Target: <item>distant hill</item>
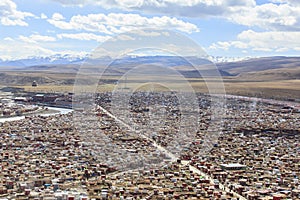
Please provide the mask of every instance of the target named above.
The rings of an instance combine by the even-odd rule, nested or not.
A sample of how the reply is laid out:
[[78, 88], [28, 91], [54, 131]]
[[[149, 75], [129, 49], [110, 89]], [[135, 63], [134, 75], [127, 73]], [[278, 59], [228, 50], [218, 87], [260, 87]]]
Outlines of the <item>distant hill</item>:
[[284, 68], [288, 68], [299, 67], [300, 65], [300, 57], [291, 57], [277, 56], [275, 57], [269, 57], [255, 58], [247, 60], [236, 62], [221, 63], [217, 64], [218, 68], [222, 70], [226, 71], [232, 74], [239, 74], [249, 72], [254, 72], [267, 70]]
[[279, 56], [275, 57], [267, 57], [251, 59], [243, 61], [217, 64], [219, 69], [230, 73], [236, 76], [236, 80], [245, 81], [258, 81], [287, 80], [291, 80], [300, 79], [300, 57], [290, 57]]
[[242, 73], [237, 76], [236, 77], [237, 80], [252, 81], [266, 81], [285, 80], [300, 80], [300, 64], [299, 67], [290, 67], [274, 69], [259, 71], [254, 72], [250, 72]]
[[[66, 57], [62, 57], [56, 56], [57, 57], [37, 58], [28, 59], [13, 61], [7, 61], [0, 63], [2, 71], [11, 71], [38, 72], [67, 73], [77, 73], [83, 65], [88, 72], [92, 72], [96, 70], [102, 70], [107, 69], [105, 74], [112, 75], [121, 75], [134, 68], [139, 66], [160, 67], [172, 68], [187, 77], [200, 77], [195, 68], [201, 69], [207, 75], [215, 76], [217, 69], [214, 64], [208, 59], [193, 57], [169, 56], [128, 56], [121, 58], [117, 59], [113, 59], [106, 57], [95, 59], [70, 58]], [[219, 74], [226, 76], [231, 76], [230, 73], [223, 70], [219, 70]]]
[[26, 71], [45, 72], [62, 73], [77, 73], [80, 67], [80, 65], [76, 64], [53, 64], [49, 65], [37, 65], [26, 67], [15, 69], [17, 70]]
[[30, 57], [25, 59], [13, 60], [4, 60], [6, 61], [0, 60], [0, 67], [5, 67], [22, 68], [31, 66], [42, 65], [57, 65], [76, 64], [80, 64], [85, 60], [86, 56], [86, 55], [81, 57], [79, 56], [74, 56], [67, 54], [63, 55], [58, 54], [54, 55], [46, 57], [38, 57], [40, 56], [34, 57]]
[[[88, 62], [92, 64], [101, 64], [114, 63], [114, 65], [123, 64], [142, 63], [146, 64], [150, 62], [153, 63], [158, 62], [162, 64], [166, 64], [166, 66], [175, 66], [188, 63], [183, 58], [187, 58], [193, 61], [193, 63], [199, 64], [203, 64], [203, 62], [208, 62], [203, 59], [202, 60], [195, 57], [170, 56], [127, 56], [120, 59], [113, 59], [108, 56], [103, 57], [95, 59], [90, 59], [88, 54], [83, 55], [57, 54], [56, 55], [52, 55], [44, 57], [38, 56], [29, 57], [24, 59], [8, 60], [0, 60], [0, 67], [9, 67], [18, 68], [34, 66], [41, 65], [80, 65], [83, 63]], [[248, 59], [246, 58], [224, 57], [218, 56], [216, 57], [212, 56], [208, 56], [207, 59], [216, 63], [220, 63], [234, 61], [238, 61]]]
[[[209, 76], [211, 73], [211, 76], [214, 76], [219, 75], [224, 77], [225, 76], [233, 76], [233, 75], [225, 71], [221, 70], [215, 71], [217, 70], [204, 70], [199, 73], [199, 71], [195, 70], [189, 70], [185, 71], [179, 70], [179, 74], [180, 72], [184, 77], [189, 78], [201, 78], [201, 72], [205, 73], [204, 74]], [[220, 74], [217, 74], [218, 73]]]
[[[130, 70], [142, 65], [151, 67], [154, 66], [158, 66], [170, 68], [176, 70], [186, 77], [191, 78], [197, 78], [202, 77], [195, 68], [196, 68], [208, 76], [215, 76], [217, 73], [224, 77], [229, 77], [233, 80], [242, 81], [255, 81], [278, 80], [291, 80], [300, 79], [300, 57], [286, 57], [282, 56], [255, 58], [234, 62], [217, 63], [217, 72], [215, 69], [215, 64], [208, 59], [193, 57], [167, 56], [129, 56], [118, 59], [111, 59], [110, 57], [106, 57], [95, 59], [87, 59], [79, 57], [73, 57], [69, 55], [56, 55], [44, 58], [35, 57], [21, 60], [11, 61], [0, 61], [0, 70], [5, 72], [12, 71], [18, 71], [35, 73], [36, 72], [59, 73], [66, 73], [75, 74], [79, 71], [82, 64], [84, 64], [87, 68], [87, 72], [96, 72], [96, 70], [104, 70], [108, 65], [109, 67], [106, 71], [106, 75], [114, 75], [118, 76], [122, 75]], [[194, 69], [188, 61], [191, 61], [194, 65]], [[45, 80], [41, 80], [41, 82], [47, 82], [50, 80], [46, 79]], [[20, 82], [27, 82], [27, 78], [25, 79]]]

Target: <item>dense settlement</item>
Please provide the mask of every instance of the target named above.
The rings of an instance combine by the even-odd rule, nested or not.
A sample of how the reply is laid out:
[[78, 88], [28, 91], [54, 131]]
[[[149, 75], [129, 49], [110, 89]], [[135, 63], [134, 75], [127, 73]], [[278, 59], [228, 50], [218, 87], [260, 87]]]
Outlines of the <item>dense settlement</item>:
[[[197, 94], [199, 107], [197, 128], [193, 136], [179, 147], [180, 141], [186, 139], [180, 121], [182, 116], [178, 99], [175, 92], [136, 92], [131, 97], [126, 108], [129, 112], [128, 120], [124, 117], [118, 121], [118, 116], [111, 114], [112, 106], [112, 93], [100, 93], [94, 96], [95, 106], [87, 109], [75, 109], [70, 113], [45, 116], [39, 115], [28, 115], [17, 121], [0, 122], [0, 199], [68, 200], [103, 199], [238, 199], [261, 200], [300, 199], [300, 133], [300, 111], [295, 107], [231, 97], [227, 99], [223, 109], [224, 113], [218, 118], [212, 117], [212, 107], [210, 95]], [[1, 107], [3, 116], [25, 108], [19, 105], [7, 107], [4, 102]], [[211, 146], [204, 151], [209, 135], [218, 137], [211, 141]], [[58, 101], [70, 102], [70, 96], [62, 97]], [[122, 114], [123, 105], [117, 110]], [[32, 111], [39, 108], [29, 107]], [[171, 155], [175, 155], [175, 161]]]

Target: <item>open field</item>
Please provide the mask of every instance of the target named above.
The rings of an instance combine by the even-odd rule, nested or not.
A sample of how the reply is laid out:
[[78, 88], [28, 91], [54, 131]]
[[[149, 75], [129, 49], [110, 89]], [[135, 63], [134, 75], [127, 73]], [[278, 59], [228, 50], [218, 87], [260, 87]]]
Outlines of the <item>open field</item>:
[[[193, 78], [194, 79], [187, 79], [192, 87], [197, 92], [208, 93], [207, 84], [212, 87], [217, 88], [216, 91], [222, 93], [223, 93], [223, 86], [225, 90], [225, 93], [230, 94], [248, 96], [252, 96], [285, 100], [288, 99], [300, 99], [300, 80], [288, 80], [266, 81], [240, 81], [233, 78], [225, 78], [222, 80], [217, 81], [214, 79], [210, 79], [207, 83], [201, 78], [197, 79]], [[175, 90], [183, 91], [187, 88], [187, 83], [179, 81], [171, 81], [167, 82], [161, 86], [154, 84], [154, 86], [149, 83], [147, 87], [147, 81], [140, 79], [131, 80], [126, 80], [126, 89], [124, 83], [122, 83], [117, 86], [116, 83], [102, 83], [97, 86], [97, 92], [112, 91], [118, 88], [118, 89], [137, 90], [169, 90], [168, 88]], [[43, 92], [47, 93], [52, 92], [64, 92], [83, 91], [94, 91], [96, 86], [86, 85], [81, 85], [74, 88], [74, 84], [61, 84], [47, 83], [45, 84], [39, 84], [38, 87], [33, 87], [29, 84], [23, 85], [8, 85], [14, 87], [23, 88], [27, 91], [34, 92]], [[117, 80], [121, 77], [105, 77], [106, 80]], [[66, 78], [70, 79], [73, 77], [68, 77]]]
[[253, 96], [267, 98], [271, 98], [284, 100], [291, 99], [299, 99], [300, 97], [300, 81], [298, 80], [292, 80], [290, 81], [276, 81], [254, 82], [236, 82], [232, 83], [229, 82], [225, 83], [226, 93], [231, 94], [247, 96]]

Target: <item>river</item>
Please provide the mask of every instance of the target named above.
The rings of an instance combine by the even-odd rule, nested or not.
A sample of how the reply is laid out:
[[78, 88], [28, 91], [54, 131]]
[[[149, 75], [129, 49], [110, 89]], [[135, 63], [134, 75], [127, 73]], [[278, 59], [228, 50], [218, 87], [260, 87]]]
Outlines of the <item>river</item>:
[[[31, 116], [38, 116], [36, 115], [45, 116], [50, 116], [60, 114], [67, 114], [73, 111], [73, 109], [69, 109], [56, 107], [44, 107], [50, 109], [48, 110], [58, 111], [53, 113], [48, 113], [40, 114], [38, 113], [30, 115]], [[25, 116], [13, 116], [15, 117], [0, 118], [0, 123], [8, 121], [15, 121], [23, 119], [25, 119]]]

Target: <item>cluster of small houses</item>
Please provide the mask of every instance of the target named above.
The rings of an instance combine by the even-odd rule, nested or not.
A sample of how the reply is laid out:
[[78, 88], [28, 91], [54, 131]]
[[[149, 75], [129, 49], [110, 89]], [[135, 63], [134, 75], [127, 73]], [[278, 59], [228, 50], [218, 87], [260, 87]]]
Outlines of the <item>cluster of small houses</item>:
[[22, 94], [22, 96], [15, 96], [10, 92], [1, 92], [0, 95], [0, 117], [10, 117], [17, 116], [26, 115], [37, 112], [41, 107], [46, 106], [54, 106], [66, 108], [71, 108], [72, 106], [72, 93], [64, 94], [54, 94], [30, 93]]
[[20, 100], [22, 101], [26, 99], [27, 98], [21, 97], [13, 97], [11, 93], [1, 93], [0, 98], [0, 117], [6, 117], [15, 116], [19, 116], [24, 114], [33, 112], [37, 110], [39, 108], [36, 106], [20, 104], [15, 103], [18, 102]]
[[39, 105], [54, 106], [70, 108], [72, 107], [72, 99], [73, 93], [60, 94], [60, 93], [29, 93], [24, 92], [16, 96], [9, 92], [2, 92], [0, 93], [1, 105], [5, 106], [9, 106], [17, 104], [22, 105], [20, 104], [27, 105]]
[[[222, 127], [220, 123], [211, 124], [209, 100], [207, 96], [199, 94], [200, 117], [199, 130], [189, 147], [185, 149], [176, 161], [165, 163], [159, 167], [150, 163], [162, 162], [169, 156], [160, 155], [152, 141], [165, 148], [173, 148], [170, 144], [170, 136], [177, 129], [180, 112], [177, 101], [173, 94], [152, 93], [150, 97], [140, 92], [129, 101], [132, 120], [143, 127], [149, 119], [149, 105], [162, 105], [168, 115], [154, 134], [147, 133], [152, 139], [142, 138], [133, 131], [99, 109], [91, 111], [77, 111], [79, 120], [74, 118], [74, 113], [44, 117], [40, 116], [31, 116], [19, 121], [5, 122], [0, 124], [0, 162], [0, 199], [45, 199], [49, 200], [122, 199], [238, 199], [262, 200], [300, 199], [300, 148], [299, 144], [300, 136], [300, 116], [299, 111], [291, 108], [285, 108], [281, 105], [274, 105], [262, 102], [249, 102], [244, 99], [227, 99], [225, 115], [222, 120]], [[207, 154], [201, 154], [206, 133], [205, 129], [209, 126], [220, 126], [217, 130], [222, 132]], [[107, 110], [111, 109], [111, 93], [101, 93], [96, 96], [95, 102]], [[128, 165], [127, 158], [115, 157], [119, 153], [133, 155], [129, 158], [143, 158], [150, 162], [143, 165]], [[37, 95], [38, 101], [45, 101], [45, 95]], [[55, 97], [69, 101], [71, 94], [67, 97]], [[151, 160], [151, 155], [155, 156], [162, 159]], [[118, 147], [125, 151], [117, 151]]]

